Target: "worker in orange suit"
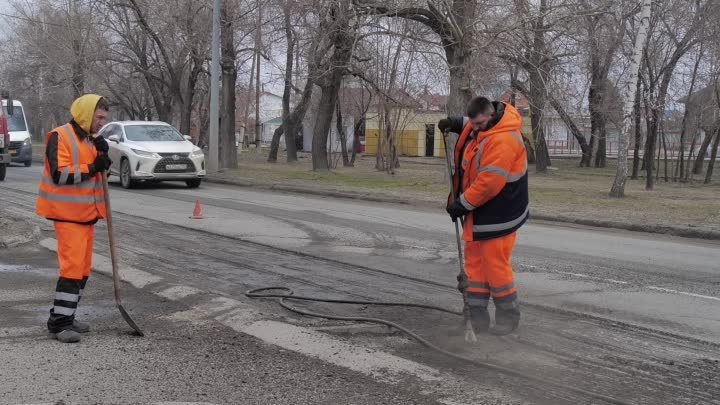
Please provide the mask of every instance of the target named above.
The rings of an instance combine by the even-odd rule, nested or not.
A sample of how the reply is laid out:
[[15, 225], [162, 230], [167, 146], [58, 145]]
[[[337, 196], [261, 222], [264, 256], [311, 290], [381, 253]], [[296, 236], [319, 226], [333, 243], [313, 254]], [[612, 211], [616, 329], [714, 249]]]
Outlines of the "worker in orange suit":
[[[467, 108], [467, 117], [449, 117], [440, 121], [438, 125], [443, 132], [449, 131], [460, 134], [454, 149], [455, 170], [453, 176], [453, 192], [448, 199], [447, 210], [453, 221], [464, 219], [463, 236], [465, 243], [465, 269], [467, 276], [467, 288], [468, 302], [474, 327], [478, 333], [488, 331], [494, 335], [507, 335], [517, 328], [520, 318], [516, 286], [510, 260], [516, 240], [516, 231], [525, 223], [529, 216], [527, 161], [526, 150], [520, 130], [522, 123], [521, 116], [513, 106], [499, 102], [492, 102], [483, 96], [472, 99]], [[488, 307], [491, 296], [496, 307], [495, 323], [491, 328]]]
[[108, 170], [111, 163], [107, 155], [108, 145], [104, 138], [95, 136], [106, 122], [109, 109], [108, 103], [99, 95], [83, 95], [74, 101], [70, 109], [72, 118], [70, 122], [54, 129], [47, 135], [44, 168], [35, 209], [38, 215], [53, 221], [57, 240], [57, 254], [60, 270], [60, 276], [56, 286], [54, 301], [47, 324], [51, 337], [63, 343], [72, 343], [80, 341], [80, 334], [88, 332], [90, 328], [88, 324], [75, 319], [76, 309], [91, 272], [95, 222], [106, 217], [105, 198], [102, 182], [102, 173]]

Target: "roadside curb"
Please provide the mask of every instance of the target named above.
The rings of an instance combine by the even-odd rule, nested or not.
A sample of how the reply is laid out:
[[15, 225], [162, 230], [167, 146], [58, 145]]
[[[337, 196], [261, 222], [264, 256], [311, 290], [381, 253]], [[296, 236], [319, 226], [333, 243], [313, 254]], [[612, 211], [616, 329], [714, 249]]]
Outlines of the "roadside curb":
[[231, 180], [206, 177], [205, 182], [217, 184], [229, 185], [241, 187], [255, 188], [265, 190], [277, 191], [301, 194], [317, 196], [349, 199], [374, 202], [379, 202], [408, 205], [412, 204], [408, 200], [398, 198], [379, 196], [372, 196], [365, 194], [355, 192], [351, 192], [331, 190], [316, 190], [294, 186], [259, 183], [249, 181]]
[[[708, 230], [685, 228], [662, 225], [647, 225], [590, 219], [576, 218], [535, 213], [531, 211], [531, 220], [539, 220], [543, 221], [596, 227], [600, 228], [617, 229], [638, 232], [669, 235], [688, 238], [711, 240], [720, 240], [720, 232]], [[405, 199], [381, 196], [371, 196], [366, 194], [333, 190], [316, 190], [294, 186], [269, 184], [249, 181], [209, 178], [205, 178], [206, 182], [210, 183], [252, 188], [316, 196], [350, 199], [352, 200], [420, 206], [434, 208], [439, 208], [442, 204], [435, 204], [423, 201], [415, 202]]]
[[538, 220], [553, 222], [566, 223], [605, 228], [620, 229], [629, 231], [669, 235], [697, 239], [716, 240], [720, 240], [720, 232], [698, 229], [685, 228], [661, 225], [646, 225], [608, 221], [589, 219], [582, 219], [548, 215], [536, 214], [531, 213], [531, 218]]

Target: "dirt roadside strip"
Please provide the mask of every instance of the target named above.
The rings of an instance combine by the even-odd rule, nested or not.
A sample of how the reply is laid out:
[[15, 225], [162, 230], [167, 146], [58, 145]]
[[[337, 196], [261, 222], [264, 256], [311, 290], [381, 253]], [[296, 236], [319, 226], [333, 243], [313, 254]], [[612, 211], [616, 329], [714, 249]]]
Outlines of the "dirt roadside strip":
[[[257, 181], [239, 180], [232, 180], [210, 176], [205, 181], [209, 183], [252, 188], [256, 189], [326, 197], [341, 198], [362, 201], [408, 205], [429, 208], [442, 208], [441, 204], [425, 200], [410, 200], [379, 194], [369, 195], [365, 193], [322, 188], [311, 188]], [[720, 232], [710, 230], [662, 225], [639, 224], [584, 218], [577, 218], [534, 212], [531, 206], [531, 221], [535, 220], [587, 226], [625, 230], [629, 231], [662, 234], [690, 238], [713, 240], [720, 240]]]

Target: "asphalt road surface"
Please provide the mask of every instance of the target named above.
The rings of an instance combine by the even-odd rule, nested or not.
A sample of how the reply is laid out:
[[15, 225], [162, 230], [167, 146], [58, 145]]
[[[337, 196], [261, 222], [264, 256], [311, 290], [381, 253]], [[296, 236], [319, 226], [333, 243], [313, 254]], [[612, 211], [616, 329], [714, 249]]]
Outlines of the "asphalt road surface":
[[[326, 297], [419, 302], [460, 309], [460, 297], [453, 285], [457, 266], [452, 225], [442, 210], [265, 192], [209, 184], [193, 191], [171, 184], [126, 191], [113, 183], [111, 191], [120, 255], [137, 299], [125, 305], [143, 315], [150, 337], [207, 321], [225, 334], [251, 337], [280, 350], [357, 374], [359, 392], [377, 385], [409, 395], [393, 402], [578, 404], [601, 402], [552, 386], [508, 376], [446, 358], [384, 328], [305, 318], [289, 313], [270, 300], [251, 300], [242, 295], [247, 289], [271, 285], [287, 285], [299, 293]], [[397, 321], [443, 347], [468, 358], [483, 361], [638, 404], [720, 404], [720, 243], [621, 231], [532, 222], [521, 229], [514, 259], [523, 311], [522, 328], [508, 338], [481, 336], [478, 345], [466, 345], [458, 335], [459, 319], [450, 314], [413, 309], [306, 304], [297, 305], [335, 314], [374, 316]], [[0, 188], [0, 204], [13, 215], [33, 220], [33, 204], [41, 168], [12, 167]], [[107, 240], [100, 224], [95, 252], [107, 256]], [[205, 220], [189, 219], [196, 199], [203, 204]], [[45, 222], [42, 246], [52, 249], [52, 233]], [[188, 309], [152, 305], [158, 297]], [[230, 394], [213, 397], [212, 403], [235, 403]], [[359, 396], [346, 399], [351, 403], [363, 403]], [[284, 387], [289, 396], [296, 395], [292, 387]]]

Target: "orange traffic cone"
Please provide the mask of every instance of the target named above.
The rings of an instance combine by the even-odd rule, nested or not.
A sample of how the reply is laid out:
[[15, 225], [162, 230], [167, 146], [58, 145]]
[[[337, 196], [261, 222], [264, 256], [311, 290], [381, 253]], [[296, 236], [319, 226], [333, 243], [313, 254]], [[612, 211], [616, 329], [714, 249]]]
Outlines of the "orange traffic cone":
[[202, 213], [202, 208], [200, 203], [197, 199], [195, 205], [193, 212], [193, 216], [192, 214], [191, 219], [204, 219], [204, 217]]

